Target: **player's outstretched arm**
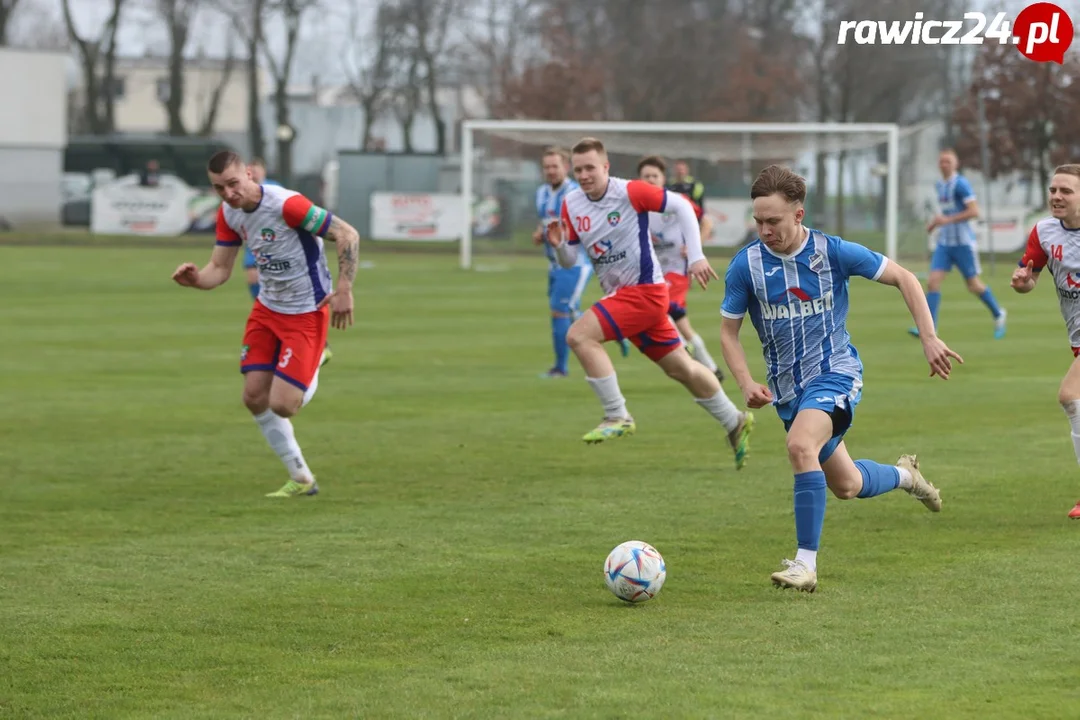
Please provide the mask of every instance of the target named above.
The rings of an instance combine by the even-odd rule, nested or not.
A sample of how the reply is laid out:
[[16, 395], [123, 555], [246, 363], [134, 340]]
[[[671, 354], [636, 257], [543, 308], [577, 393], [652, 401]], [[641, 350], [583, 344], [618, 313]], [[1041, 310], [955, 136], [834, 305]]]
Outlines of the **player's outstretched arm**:
[[690, 276], [697, 280], [700, 286], [705, 289], [711, 279], [717, 279], [718, 275], [708, 262], [703, 251], [699, 222], [693, 206], [686, 198], [677, 193], [666, 191], [666, 207], [674, 212], [678, 221], [685, 243]]
[[735, 379], [743, 394], [746, 406], [753, 409], [760, 408], [773, 401], [773, 397], [768, 387], [754, 381], [749, 369], [744, 349], [739, 339], [739, 333], [744, 319], [724, 316], [722, 320], [721, 331], [721, 343], [723, 357], [732, 375]]
[[205, 290], [210, 290], [224, 284], [230, 277], [240, 246], [219, 244], [215, 246], [209, 262], [204, 268], [200, 269], [193, 263], [185, 263], [178, 267], [172, 276], [173, 280], [182, 286]]
[[890, 260], [878, 278], [878, 282], [898, 288], [919, 331], [926, 358], [930, 366], [930, 377], [937, 375], [947, 380], [952, 369], [951, 359], [955, 359], [962, 364], [962, 357], [949, 348], [936, 334], [936, 328], [920, 282], [915, 275], [895, 262]]

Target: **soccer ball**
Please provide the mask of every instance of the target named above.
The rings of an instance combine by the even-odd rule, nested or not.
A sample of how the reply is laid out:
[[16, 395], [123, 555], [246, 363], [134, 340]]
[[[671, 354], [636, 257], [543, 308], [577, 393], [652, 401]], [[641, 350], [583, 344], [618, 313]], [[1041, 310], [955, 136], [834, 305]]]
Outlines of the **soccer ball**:
[[605, 582], [612, 593], [622, 600], [633, 603], [645, 602], [658, 594], [666, 580], [666, 568], [664, 560], [657, 550], [647, 543], [640, 541], [627, 541], [614, 548], [606, 559], [604, 570]]

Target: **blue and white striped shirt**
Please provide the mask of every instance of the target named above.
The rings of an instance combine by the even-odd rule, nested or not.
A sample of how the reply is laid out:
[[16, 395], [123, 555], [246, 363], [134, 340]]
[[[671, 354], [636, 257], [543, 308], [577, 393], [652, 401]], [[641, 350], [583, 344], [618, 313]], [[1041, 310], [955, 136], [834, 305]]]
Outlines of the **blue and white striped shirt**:
[[767, 381], [777, 406], [796, 400], [810, 381], [824, 373], [836, 373], [861, 380], [862, 363], [846, 329], [846, 321], [849, 308], [848, 280], [852, 275], [877, 280], [887, 265], [887, 258], [863, 246], [810, 229], [808, 238], [793, 254], [785, 256], [774, 253], [758, 239], [741, 250], [732, 260], [727, 271], [722, 313], [724, 317], [738, 319], [748, 313], [761, 341], [767, 372]]
[[[539, 219], [544, 225], [544, 248], [552, 269], [558, 268], [557, 260], [552, 247], [546, 241], [547, 232], [546, 227], [547, 223], [559, 219], [564, 198], [572, 190], [578, 187], [578, 183], [567, 177], [558, 188], [553, 188], [549, 183], [543, 183], [536, 191], [536, 208]], [[584, 253], [579, 253], [577, 265], [589, 265], [589, 257]]]
[[[939, 211], [942, 215], [949, 216], [955, 215], [966, 210], [968, 203], [976, 198], [969, 181], [961, 174], [953, 174], [948, 180], [939, 180], [934, 184], [939, 205]], [[937, 230], [937, 244], [943, 246], [955, 246], [976, 245], [976, 238], [972, 219], [940, 226]]]

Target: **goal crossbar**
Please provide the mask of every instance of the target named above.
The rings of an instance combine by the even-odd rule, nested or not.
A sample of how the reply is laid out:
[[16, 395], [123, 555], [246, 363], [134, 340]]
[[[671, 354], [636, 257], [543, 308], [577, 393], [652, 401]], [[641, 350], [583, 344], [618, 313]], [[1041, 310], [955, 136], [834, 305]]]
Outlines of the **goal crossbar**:
[[[584, 135], [598, 135], [613, 152], [640, 153], [642, 147], [650, 147], [650, 152], [701, 157], [714, 161], [729, 159], [753, 160], [764, 156], [797, 152], [863, 149], [887, 143], [886, 200], [886, 255], [896, 259], [898, 240], [899, 167], [899, 125], [887, 123], [745, 123], [655, 122], [499, 120], [465, 120], [462, 126], [461, 159], [461, 198], [465, 219], [460, 249], [460, 267], [467, 269], [472, 267], [472, 207], [475, 152], [474, 133], [478, 131], [533, 144], [571, 144]], [[733, 137], [727, 145], [702, 148], [701, 143], [685, 137], [705, 134]], [[752, 135], [771, 135], [775, 140], [766, 153], [757, 152], [746, 140]], [[658, 142], [658, 134], [674, 137]]]

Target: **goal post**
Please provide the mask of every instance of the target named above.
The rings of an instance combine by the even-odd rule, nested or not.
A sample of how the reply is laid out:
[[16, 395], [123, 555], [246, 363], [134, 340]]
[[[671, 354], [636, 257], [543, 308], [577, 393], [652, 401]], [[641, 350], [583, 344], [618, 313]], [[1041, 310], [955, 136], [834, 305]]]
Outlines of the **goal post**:
[[[483, 197], [498, 207], [494, 185], [514, 188], [515, 208], [502, 208], [517, 220], [519, 234], [529, 224], [537, 224], [535, 211], [528, 220], [523, 197], [543, 182], [539, 162], [544, 148], [553, 145], [568, 149], [583, 136], [595, 136], [604, 143], [612, 162], [612, 175], [634, 177], [637, 158], [656, 154], [669, 161], [688, 160], [694, 175], [708, 187], [706, 210], [711, 199], [749, 204], [749, 184], [763, 166], [774, 162], [789, 165], [809, 178], [812, 187], [808, 193], [810, 224], [832, 234], [840, 231], [828, 218], [849, 215], [851, 206], [859, 204], [862, 225], [882, 236], [879, 249], [895, 260], [900, 246], [900, 126], [888, 123], [690, 123], [542, 121], [524, 120], [465, 120], [462, 125], [460, 171], [461, 210], [464, 219], [460, 247], [460, 267], [473, 269], [477, 247], [477, 206]], [[825, 207], [812, 207], [810, 197], [825, 198]], [[673, 180], [670, 166], [666, 178]]]

